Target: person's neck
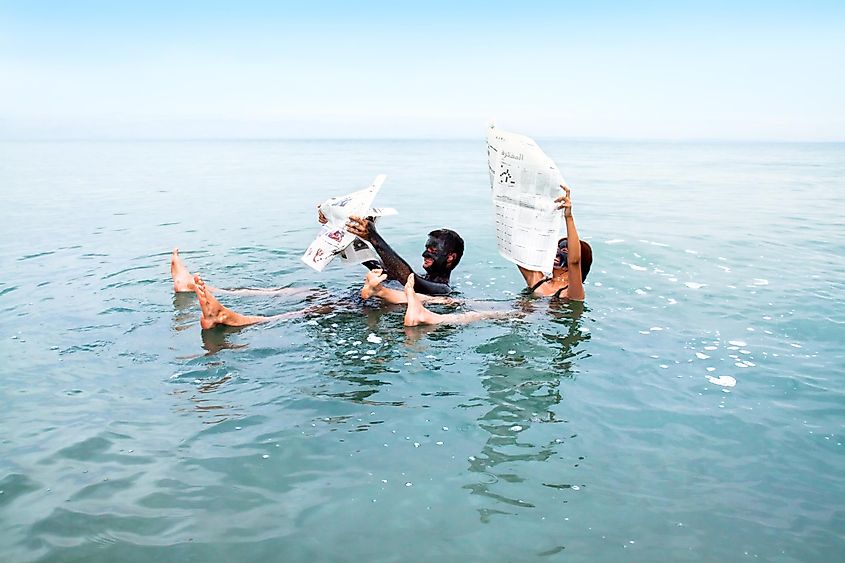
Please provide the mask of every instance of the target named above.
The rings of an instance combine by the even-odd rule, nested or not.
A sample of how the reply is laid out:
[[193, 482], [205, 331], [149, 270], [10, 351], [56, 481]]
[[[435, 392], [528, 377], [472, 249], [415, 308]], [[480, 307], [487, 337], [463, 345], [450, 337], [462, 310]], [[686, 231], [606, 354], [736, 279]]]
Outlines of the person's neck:
[[450, 281], [450, 272], [427, 272], [425, 276], [426, 280], [436, 283], [441, 283], [448, 284]]

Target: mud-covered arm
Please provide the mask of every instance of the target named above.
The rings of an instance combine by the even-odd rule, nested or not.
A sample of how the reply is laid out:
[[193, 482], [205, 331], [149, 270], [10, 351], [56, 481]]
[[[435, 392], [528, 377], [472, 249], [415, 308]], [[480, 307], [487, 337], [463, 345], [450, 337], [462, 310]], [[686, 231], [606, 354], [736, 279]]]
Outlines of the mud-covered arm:
[[407, 262], [394, 250], [389, 245], [378, 232], [372, 220], [353, 216], [349, 219], [346, 230], [362, 239], [370, 242], [380, 257], [383, 272], [387, 275], [387, 280], [405, 281], [412, 272], [415, 276], [415, 288], [417, 292], [429, 295], [446, 295], [451, 293], [451, 288], [448, 284], [432, 282], [423, 278], [415, 273]]
[[387, 243], [375, 229], [374, 226], [371, 226], [368, 240], [376, 251], [381, 260], [382, 268], [387, 275], [389, 280], [398, 280], [406, 279], [413, 271], [409, 264]]

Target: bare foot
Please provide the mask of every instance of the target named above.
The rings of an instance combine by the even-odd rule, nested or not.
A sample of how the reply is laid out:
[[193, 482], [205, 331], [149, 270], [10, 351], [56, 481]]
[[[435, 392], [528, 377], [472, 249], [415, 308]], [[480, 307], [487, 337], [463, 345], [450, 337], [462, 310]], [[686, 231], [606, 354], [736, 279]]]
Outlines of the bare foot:
[[407, 306], [404, 318], [404, 326], [416, 326], [422, 324], [437, 324], [441, 323], [440, 316], [425, 309], [421, 301], [414, 290], [414, 275], [412, 272], [409, 276], [405, 286], [405, 293], [407, 301]]
[[387, 274], [383, 273], [383, 269], [373, 269], [368, 272], [365, 277], [365, 281], [360, 293], [361, 298], [365, 300], [375, 295], [377, 296], [382, 288], [381, 283], [387, 279]]
[[451, 324], [456, 325], [469, 323], [485, 319], [504, 318], [513, 316], [515, 311], [486, 311], [445, 314], [438, 314], [430, 311], [425, 308], [421, 299], [414, 290], [414, 274], [410, 274], [405, 286], [405, 293], [407, 301], [407, 307], [404, 318], [404, 325], [409, 327], [423, 325]]
[[192, 276], [182, 260], [178, 253], [178, 248], [174, 248], [171, 258], [171, 275], [173, 280], [174, 292], [190, 292], [195, 291], [194, 281]]
[[203, 329], [209, 329], [218, 325], [237, 326], [245, 326], [269, 320], [272, 318], [257, 316], [245, 316], [230, 310], [222, 305], [213, 295], [199, 275], [199, 273], [193, 277], [194, 290], [197, 296], [202, 312], [200, 323]]

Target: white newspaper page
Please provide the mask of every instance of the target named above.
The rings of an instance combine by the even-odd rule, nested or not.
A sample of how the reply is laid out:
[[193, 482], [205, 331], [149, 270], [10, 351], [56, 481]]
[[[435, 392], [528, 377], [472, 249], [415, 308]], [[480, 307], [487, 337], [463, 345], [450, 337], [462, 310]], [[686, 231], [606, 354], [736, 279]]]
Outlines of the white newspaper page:
[[564, 194], [560, 187], [565, 182], [555, 163], [529, 137], [504, 131], [491, 126], [487, 136], [488, 162], [496, 219], [497, 243], [500, 254], [508, 260], [525, 268], [550, 274], [552, 269], [563, 218], [562, 212], [555, 208], [554, 199]]
[[[369, 242], [356, 237], [353, 242], [340, 252], [341, 263], [346, 266], [353, 265], [357, 265], [369, 261], [380, 261], [380, 258], [375, 250]], [[374, 223], [378, 225], [381, 217], [398, 214], [396, 210], [392, 208], [372, 208], [367, 214], [368, 217], [373, 217]]]
[[[320, 272], [339, 254], [351, 263], [356, 263], [378, 258], [375, 252], [368, 244], [346, 230], [346, 224], [349, 216], [378, 216], [396, 214], [394, 209], [388, 208], [372, 209], [371, 206], [375, 197], [387, 177], [379, 174], [368, 188], [342, 196], [334, 197], [321, 204], [319, 208], [328, 221], [322, 227], [319, 234], [305, 252], [301, 259], [307, 265]], [[353, 242], [357, 243], [352, 247]]]
[[358, 264], [369, 261], [379, 261], [380, 259], [374, 248], [368, 242], [356, 237], [351, 244], [342, 250], [339, 254], [342, 264], [349, 265]]

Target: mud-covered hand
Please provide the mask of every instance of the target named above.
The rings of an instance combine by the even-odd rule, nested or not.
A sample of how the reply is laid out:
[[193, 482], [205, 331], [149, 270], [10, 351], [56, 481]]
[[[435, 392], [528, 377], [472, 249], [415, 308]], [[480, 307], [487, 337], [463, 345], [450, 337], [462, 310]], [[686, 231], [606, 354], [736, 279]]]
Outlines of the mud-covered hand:
[[368, 299], [373, 296], [377, 296], [383, 288], [382, 284], [387, 278], [387, 274], [383, 273], [383, 269], [373, 269], [366, 274], [364, 284], [361, 290], [361, 295], [362, 299]]
[[572, 206], [569, 187], [562, 185], [560, 187], [564, 190], [564, 194], [555, 199], [556, 209], [560, 210], [564, 210], [564, 217], [572, 217]]
[[369, 241], [372, 234], [376, 233], [374, 222], [369, 218], [363, 218], [355, 216], [350, 216], [346, 226], [348, 232], [359, 237], [361, 239]]

